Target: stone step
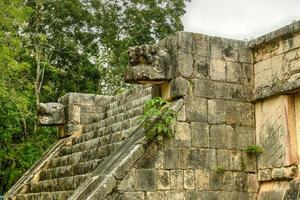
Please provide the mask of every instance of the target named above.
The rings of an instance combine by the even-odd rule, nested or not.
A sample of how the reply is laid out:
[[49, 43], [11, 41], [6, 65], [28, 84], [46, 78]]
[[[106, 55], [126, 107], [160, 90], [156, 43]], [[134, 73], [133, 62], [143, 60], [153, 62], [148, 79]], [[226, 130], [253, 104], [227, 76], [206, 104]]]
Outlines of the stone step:
[[86, 162], [74, 164], [75, 165], [65, 166], [47, 169], [42, 170], [40, 174], [40, 181], [54, 179], [73, 176], [86, 174], [91, 172], [96, 169], [96, 167], [104, 160], [100, 159], [95, 159], [97, 160], [94, 160]]
[[106, 118], [100, 121], [85, 126], [84, 132], [88, 132], [98, 130], [98, 129], [110, 126], [114, 127], [112, 125], [120, 122], [123, 122], [124, 120], [128, 120], [137, 116], [141, 115], [143, 112], [144, 105], [140, 105], [140, 106], [128, 108], [128, 110], [120, 113], [114, 114], [116, 115], [109, 116]]
[[29, 189], [30, 193], [50, 192], [61, 191], [65, 191], [74, 190], [78, 188], [80, 184], [84, 182], [91, 174], [83, 174], [85, 175], [80, 175], [68, 177], [59, 178], [55, 179], [41, 181], [35, 182], [29, 184]]
[[70, 191], [65, 191], [49, 192], [33, 193], [23, 194], [19, 194], [16, 196], [16, 200], [65, 200], [72, 195], [74, 191], [72, 190], [68, 190]]
[[55, 168], [57, 167], [71, 165], [83, 162], [85, 162], [97, 159], [102, 159], [111, 153], [115, 148], [118, 143], [112, 143], [114, 144], [110, 144], [100, 147], [91, 149], [66, 155], [65, 156], [57, 157], [51, 160], [49, 164], [49, 168]]
[[89, 140], [79, 143], [69, 146], [65, 146], [60, 150], [59, 155], [60, 156], [64, 156], [70, 154], [79, 152], [95, 148], [101, 147], [106, 145], [123, 141], [128, 135], [129, 134], [125, 131], [120, 131], [118, 132], [112, 133], [112, 134], [99, 137]]

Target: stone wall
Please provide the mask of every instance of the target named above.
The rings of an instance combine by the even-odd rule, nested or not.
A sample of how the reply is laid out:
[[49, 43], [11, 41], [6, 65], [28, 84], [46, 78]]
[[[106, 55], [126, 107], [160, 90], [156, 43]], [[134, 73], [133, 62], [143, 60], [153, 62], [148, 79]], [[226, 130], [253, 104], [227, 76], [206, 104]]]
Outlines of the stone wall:
[[[255, 199], [258, 187], [256, 172], [256, 157], [243, 152], [247, 146], [255, 144], [254, 104], [250, 102], [252, 95], [253, 84], [252, 55], [245, 42], [206, 36], [199, 34], [181, 32], [163, 40], [156, 48], [169, 49], [168, 54], [173, 56], [168, 62], [172, 63], [173, 73], [171, 82], [164, 83], [165, 87], [169, 84], [169, 88], [164, 91], [170, 94], [163, 94], [171, 99], [183, 97], [185, 104], [179, 113], [175, 127], [175, 138], [167, 141], [160, 145], [155, 143], [148, 148], [145, 155], [137, 162], [135, 166], [120, 184], [114, 199], [140, 199], [161, 199], [165, 200], [202, 199], [231, 199]], [[135, 64], [135, 70], [143, 71], [143, 65]], [[141, 82], [140, 76], [131, 75], [131, 80], [136, 78]], [[169, 46], [173, 46], [172, 53]], [[160, 75], [160, 80], [164, 79]]]
[[256, 120], [256, 132], [257, 144], [265, 150], [259, 155], [257, 164], [258, 170], [258, 180], [260, 183], [260, 189], [258, 199], [262, 200], [275, 199], [299, 199], [297, 188], [295, 189], [299, 183], [299, 172], [298, 168], [299, 160], [299, 144], [300, 134], [298, 125], [299, 117], [299, 100], [298, 95], [300, 75], [299, 71], [300, 67], [300, 22], [296, 22], [259, 38], [249, 43], [249, 47], [253, 50], [255, 86], [254, 93]]

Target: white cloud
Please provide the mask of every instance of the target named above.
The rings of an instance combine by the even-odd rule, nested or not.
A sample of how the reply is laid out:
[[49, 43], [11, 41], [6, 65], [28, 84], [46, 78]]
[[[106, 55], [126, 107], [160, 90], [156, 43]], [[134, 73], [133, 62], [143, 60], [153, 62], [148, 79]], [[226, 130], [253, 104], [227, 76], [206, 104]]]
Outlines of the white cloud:
[[274, 30], [290, 23], [294, 20], [300, 20], [300, 0], [192, 0], [192, 2], [187, 4], [187, 12], [183, 19], [185, 31], [198, 32], [206, 34], [238, 39], [248, 39], [258, 37], [258, 36]]

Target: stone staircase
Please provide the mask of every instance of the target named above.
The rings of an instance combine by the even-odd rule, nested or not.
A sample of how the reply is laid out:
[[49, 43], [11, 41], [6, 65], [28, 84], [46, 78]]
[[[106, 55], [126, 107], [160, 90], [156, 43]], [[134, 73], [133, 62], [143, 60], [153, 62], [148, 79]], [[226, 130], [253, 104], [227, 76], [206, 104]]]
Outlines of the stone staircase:
[[145, 87], [141, 90], [134, 90], [120, 95], [114, 96], [105, 108], [104, 114], [98, 117], [98, 121], [85, 126], [82, 134], [76, 137], [70, 137], [60, 149], [54, 158], [47, 162], [40, 171], [27, 185], [26, 189], [19, 193], [15, 198], [17, 200], [33, 200], [37, 199], [41, 200], [45, 199], [61, 200], [66, 199], [71, 196], [76, 189], [81, 185], [102, 162], [102, 161], [116, 149], [139, 124], [138, 116], [143, 112], [144, 101], [152, 97], [152, 91], [151, 87]]

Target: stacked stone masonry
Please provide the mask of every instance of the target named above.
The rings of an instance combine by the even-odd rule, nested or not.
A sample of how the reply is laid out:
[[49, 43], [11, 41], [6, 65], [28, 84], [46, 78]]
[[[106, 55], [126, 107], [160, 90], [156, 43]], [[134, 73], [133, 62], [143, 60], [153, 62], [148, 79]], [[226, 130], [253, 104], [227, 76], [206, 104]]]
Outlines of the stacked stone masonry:
[[[97, 199], [130, 200], [278, 200], [288, 199], [293, 200], [300, 199], [299, 163], [300, 137], [300, 21], [287, 26], [249, 42], [220, 38], [195, 33], [179, 32], [153, 45], [143, 45], [129, 49], [129, 66], [125, 78], [128, 83], [149, 84], [115, 96], [106, 96], [70, 93], [59, 99], [58, 103], [40, 105], [41, 114], [40, 123], [46, 125], [57, 125], [59, 129], [60, 142], [52, 147], [41, 161], [34, 165], [6, 195], [6, 199], [53, 199], [57, 200], [70, 199], [74, 200]], [[159, 95], [173, 103], [170, 107], [178, 112], [177, 119], [172, 128], [175, 134], [174, 138], [150, 142], [146, 141], [144, 135], [146, 131], [137, 119], [142, 114], [144, 101]], [[250, 146], [263, 148], [263, 153], [251, 154], [245, 150]]]

